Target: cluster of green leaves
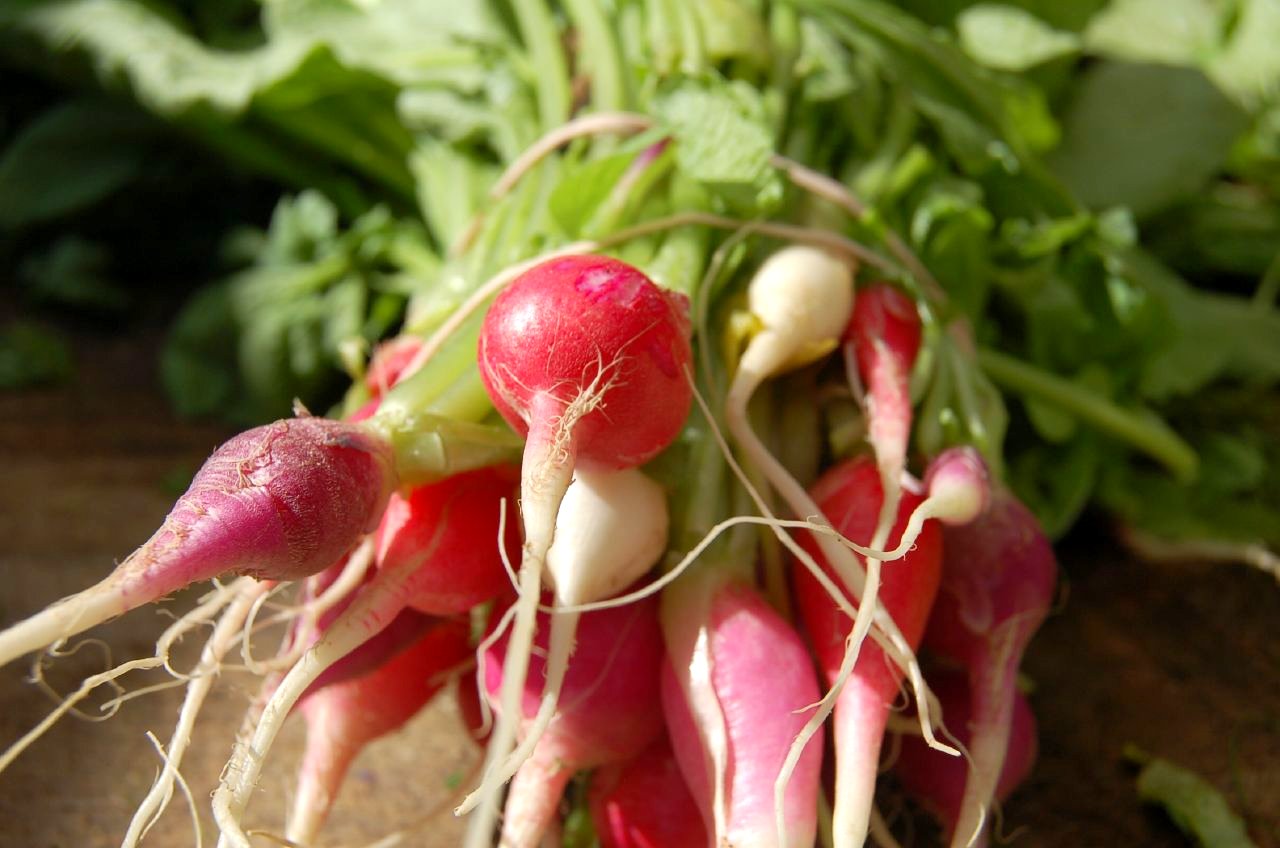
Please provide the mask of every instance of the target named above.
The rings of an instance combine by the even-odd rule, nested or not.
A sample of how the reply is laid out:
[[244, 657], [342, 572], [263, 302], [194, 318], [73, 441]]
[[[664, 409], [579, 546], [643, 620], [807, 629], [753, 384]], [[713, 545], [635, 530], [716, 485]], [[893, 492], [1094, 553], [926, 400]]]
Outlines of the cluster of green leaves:
[[[181, 410], [250, 419], [280, 413], [294, 396], [319, 403], [360, 363], [355, 353], [388, 331], [427, 332], [499, 269], [574, 239], [607, 239], [633, 224], [691, 210], [832, 229], [891, 254], [899, 237], [940, 286], [902, 267], [897, 280], [922, 300], [928, 340], [914, 383], [920, 408], [915, 446], [926, 455], [956, 441], [977, 444], [1057, 535], [1092, 501], [1161, 535], [1209, 535], [1280, 543], [1273, 389], [1280, 376], [1280, 319], [1274, 306], [1280, 225], [1280, 63], [1273, 51], [1280, 25], [1274, 0], [1010, 0], [1006, 2], [842, 0], [611, 0], [380, 0], [275, 0], [191, 9], [138, 0], [19, 0], [0, 9], [0, 56], [121, 96], [143, 109], [83, 129], [80, 143], [48, 156], [47, 169], [67, 160], [78, 177], [41, 202], [0, 203], [0, 227], [15, 216], [53, 217], [124, 187], [148, 162], [129, 134], [176, 130], [229, 163], [304, 193], [281, 202], [267, 232], [232, 240], [238, 271], [200, 295], [178, 321], [163, 364], [166, 381]], [[718, 352], [744, 269], [774, 243], [734, 236], [686, 225], [619, 242], [610, 249], [695, 299], [695, 314], [715, 330], [704, 346]], [[546, 157], [498, 200], [487, 196], [499, 173], [548, 130], [589, 111], [646, 113], [655, 127], [633, 136], [581, 139]], [[867, 213], [853, 218], [791, 186], [774, 166], [777, 152], [837, 179], [865, 202]], [[26, 152], [21, 166], [0, 167], [0, 183], [38, 179], [40, 159]], [[451, 371], [419, 399], [475, 375]]]

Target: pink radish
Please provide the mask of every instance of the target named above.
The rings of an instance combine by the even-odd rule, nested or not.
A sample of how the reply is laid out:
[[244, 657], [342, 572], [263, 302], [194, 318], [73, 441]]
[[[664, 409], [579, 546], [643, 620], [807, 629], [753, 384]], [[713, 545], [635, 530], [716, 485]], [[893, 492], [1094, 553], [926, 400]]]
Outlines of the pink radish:
[[970, 766], [963, 799], [952, 837], [952, 848], [968, 845], [980, 838], [987, 810], [992, 800], [1007, 752], [1016, 694], [1016, 674], [1028, 642], [1048, 614], [1056, 587], [1057, 567], [1052, 548], [1031, 511], [1005, 489], [997, 488], [985, 513], [969, 525], [945, 528], [944, 537], [945, 555], [941, 588], [926, 636], [926, 646], [939, 655], [962, 665], [967, 671], [970, 693]]
[[[893, 768], [906, 793], [936, 819], [950, 838], [961, 814], [967, 776], [967, 767], [962, 759], [945, 756], [929, 749], [916, 736], [904, 736]], [[1034, 765], [1038, 752], [1036, 719], [1025, 696], [1015, 690], [1009, 730], [1008, 750], [994, 791], [993, 802], [1003, 802], [1028, 777]], [[971, 695], [965, 675], [953, 671], [930, 673], [931, 685], [942, 707], [946, 725], [966, 747], [971, 741]], [[988, 843], [985, 828], [973, 844], [982, 848]]]
[[[457, 487], [464, 478], [468, 493], [463, 507], [480, 511], [473, 514], [453, 515], [458, 505], [441, 500], [439, 485], [418, 486], [404, 494], [392, 494], [377, 532], [377, 569], [403, 571], [411, 575], [402, 590], [406, 605], [423, 612], [439, 615], [461, 614], [479, 603], [493, 599], [510, 587], [510, 580], [500, 557], [496, 555], [500, 516], [499, 503], [505, 498], [508, 510], [503, 543], [510, 557], [519, 551], [519, 523], [514, 513], [520, 469], [512, 465], [498, 465], [459, 475], [452, 485]], [[443, 527], [456, 521], [464, 523], [474, 543], [449, 548], [451, 554], [446, 558], [435, 557]]]
[[[482, 378], [495, 406], [516, 430], [527, 437], [521, 479], [521, 508], [524, 536], [518, 604], [509, 655], [513, 662], [504, 670], [502, 708], [489, 746], [482, 785], [457, 808], [460, 814], [480, 805], [468, 831], [468, 847], [486, 845], [496, 817], [498, 788], [520, 763], [510, 753], [516, 736], [514, 723], [534, 634], [534, 611], [560, 508], [576, 467], [596, 471], [632, 468], [654, 457], [675, 438], [688, 415], [692, 393], [685, 374], [691, 359], [686, 298], [661, 290], [636, 269], [608, 257], [572, 255], [546, 261], [521, 274], [494, 302], [485, 317], [479, 341], [479, 362]], [[556, 694], [551, 686], [545, 701], [553, 711]]]
[[[779, 810], [775, 810], [775, 784], [787, 754], [820, 692], [811, 662], [800, 635], [749, 586], [712, 576], [700, 584], [693, 580], [673, 585], [664, 601], [664, 621], [672, 654], [663, 669], [662, 702], [675, 756], [715, 845], [787, 848], [814, 844], [823, 742], [821, 729], [810, 739], [796, 765]], [[786, 825], [781, 839], [775, 826], [779, 818]], [[693, 629], [692, 641], [679, 634]]]
[[[648, 598], [629, 605], [582, 614], [578, 626], [579, 646], [565, 677], [557, 714], [512, 781], [504, 813], [501, 839], [504, 848], [533, 848], [553, 823], [566, 784], [576, 771], [633, 758], [661, 734], [662, 718], [659, 695], [659, 668], [664, 652], [655, 599]], [[484, 653], [483, 675], [488, 697], [502, 719], [498, 696], [503, 691], [512, 634], [505, 634]], [[522, 688], [517, 724], [527, 726], [537, 713], [542, 699], [544, 660], [536, 653], [529, 660], [530, 671]], [[548, 643], [547, 614], [540, 614], [536, 644], [545, 650]]]
[[[836, 780], [833, 833], [837, 845], [861, 845], [866, 835], [872, 807], [881, 743], [888, 714], [898, 696], [904, 670], [888, 659], [878, 646], [872, 644], [862, 652], [835, 705]], [[898, 562], [887, 565], [880, 591], [882, 601], [913, 650], [920, 642], [939, 584], [942, 554], [940, 530], [930, 521], [918, 538], [916, 547]], [[813, 487], [812, 495], [833, 527], [850, 540], [861, 543], [874, 533], [883, 498], [877, 469], [870, 459], [858, 458], [831, 468]], [[835, 681], [843, 662], [853, 622], [806, 570], [797, 568], [795, 578], [796, 599], [818, 660], [829, 681]], [[923, 499], [909, 487], [901, 498], [890, 539], [901, 532], [910, 513]], [[822, 562], [813, 538], [804, 537], [801, 544]], [[938, 758], [952, 758], [940, 752]]]
[[0, 664], [83, 631], [107, 619], [159, 599], [183, 587], [227, 573], [248, 574], [260, 579], [291, 580], [311, 575], [337, 561], [375, 526], [396, 480], [391, 449], [385, 441], [361, 425], [304, 416], [258, 427], [235, 436], [212, 453], [158, 531], [103, 581], [0, 633]]
[[[247, 848], [249, 841], [240, 825], [240, 819], [274, 738], [294, 703], [324, 671], [389, 626], [402, 613], [410, 597], [423, 604], [422, 590], [437, 588], [448, 601], [441, 601], [439, 609], [456, 603], [474, 590], [476, 572], [502, 573], [498, 530], [501, 498], [511, 493], [509, 472], [486, 468], [457, 475], [418, 489], [413, 497], [418, 508], [413, 519], [432, 531], [420, 538], [425, 547], [405, 545], [405, 557], [380, 561], [375, 579], [363, 586], [351, 603], [287, 674], [267, 703], [249, 744], [237, 747], [214, 799], [214, 815], [222, 831], [222, 843]], [[448, 575], [465, 588], [461, 592], [450, 588]]]
[[922, 331], [920, 318], [913, 300], [889, 284], [880, 282], [859, 289], [844, 340], [846, 362], [852, 376], [857, 375], [867, 419], [867, 440], [873, 450], [880, 473], [882, 489], [886, 494], [883, 502], [881, 520], [887, 521], [896, 514], [900, 478], [904, 469], [913, 414], [909, 387], [911, 370], [920, 349]]
[[287, 828], [287, 838], [298, 844], [311, 844], [315, 839], [333, 803], [350, 764], [364, 747], [375, 739], [400, 728], [434, 697], [446, 681], [446, 672], [471, 658], [467, 624], [457, 621], [437, 620], [420, 638], [367, 673], [315, 689], [303, 697], [297, 706], [307, 721], [307, 742], [298, 782], [297, 795]]
[[684, 782], [668, 739], [663, 738], [631, 761], [603, 766], [592, 775], [587, 798], [595, 832], [602, 848], [707, 848], [708, 839], [701, 815]]

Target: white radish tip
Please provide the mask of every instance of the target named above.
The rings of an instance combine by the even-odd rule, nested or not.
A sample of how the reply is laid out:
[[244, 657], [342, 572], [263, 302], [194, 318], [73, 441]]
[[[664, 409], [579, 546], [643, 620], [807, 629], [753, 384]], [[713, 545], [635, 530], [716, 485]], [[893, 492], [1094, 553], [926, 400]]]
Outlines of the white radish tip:
[[833, 345], [840, 337], [849, 321], [853, 306], [852, 270], [846, 263], [819, 249], [806, 246], [791, 246], [773, 253], [757, 271], [749, 286], [748, 295], [750, 309], [768, 329], [794, 338], [796, 347], [811, 345]]
[[987, 465], [977, 450], [969, 446], [950, 447], [934, 458], [927, 469], [924, 480], [929, 500], [934, 504], [931, 515], [949, 526], [967, 525], [986, 511], [990, 501], [990, 485]]

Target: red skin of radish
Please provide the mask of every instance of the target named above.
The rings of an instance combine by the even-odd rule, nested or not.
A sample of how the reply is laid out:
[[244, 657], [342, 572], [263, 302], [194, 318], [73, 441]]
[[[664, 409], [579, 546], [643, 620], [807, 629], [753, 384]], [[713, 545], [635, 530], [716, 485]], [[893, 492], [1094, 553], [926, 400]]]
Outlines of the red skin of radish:
[[516, 502], [520, 475], [519, 467], [502, 465], [462, 473], [391, 497], [376, 536], [376, 563], [378, 569], [409, 567], [415, 569], [406, 587], [405, 602], [415, 610], [436, 615], [462, 614], [477, 604], [495, 598], [511, 585], [495, 542], [498, 537], [501, 499], [508, 501], [504, 543], [510, 562], [519, 563], [520, 539]]
[[853, 346], [859, 376], [865, 391], [868, 411], [868, 439], [884, 462], [892, 461], [897, 469], [901, 468], [907, 445], [912, 417], [909, 387], [910, 374], [921, 344], [922, 328], [916, 304], [906, 295], [887, 283], [874, 283], [857, 291], [853, 313], [845, 334], [845, 342]]
[[[821, 697], [811, 661], [801, 636], [753, 589], [743, 584], [727, 583], [717, 589], [711, 601], [706, 627], [711, 658], [711, 683], [724, 718], [729, 760], [725, 779], [727, 844], [749, 848], [777, 845], [773, 787], [792, 743], [809, 718], [807, 709]], [[663, 709], [677, 762], [709, 832], [715, 831], [710, 753], [704, 750], [693, 710], [669, 661], [663, 667], [662, 690]], [[789, 846], [813, 845], [824, 738], [821, 729], [808, 742], [794, 770], [784, 800]]]
[[314, 574], [340, 560], [365, 534], [375, 528], [396, 481], [391, 447], [359, 424], [305, 416], [264, 425], [239, 434], [215, 450], [195, 476], [189, 490], [181, 496], [158, 531], [101, 583], [0, 635], [0, 663], [200, 581], [226, 574], [248, 574], [258, 579], [295, 580]]
[[407, 367], [413, 360], [424, 344], [424, 339], [410, 335], [402, 335], [378, 345], [370, 359], [366, 372], [364, 382], [372, 398], [380, 399], [383, 394], [397, 383]]
[[658, 288], [636, 269], [620, 261], [601, 256], [573, 255], [547, 261], [522, 274], [495, 300], [485, 319], [479, 343], [479, 365], [486, 388], [500, 414], [520, 433], [536, 443], [548, 442], [563, 411], [604, 369], [618, 378], [604, 393], [600, 404], [576, 422], [572, 434], [577, 461], [597, 467], [617, 469], [637, 466], [654, 457], [676, 437], [688, 414], [692, 396], [683, 369], [691, 361], [687, 298]]
[[708, 838], [699, 810], [683, 779], [668, 739], [662, 738], [633, 760], [603, 767], [594, 772], [588, 790], [587, 799], [596, 835], [602, 848], [707, 848]]
[[971, 524], [944, 528], [945, 557], [942, 583], [936, 607], [931, 617], [925, 643], [934, 653], [966, 668], [971, 699], [969, 707], [973, 735], [969, 746], [973, 761], [969, 780], [967, 806], [957, 823], [957, 840], [977, 826], [976, 809], [990, 800], [1005, 759], [1016, 696], [1016, 674], [1028, 642], [1049, 613], [1056, 587], [1057, 566], [1053, 551], [1033, 514], [1006, 489], [994, 486], [988, 510]]
[[311, 841], [335, 799], [348, 767], [362, 749], [372, 741], [400, 728], [433, 698], [445, 682], [443, 674], [470, 658], [469, 629], [465, 622], [436, 620], [412, 645], [399, 651], [368, 673], [310, 691], [297, 705], [307, 721], [307, 745], [299, 775], [295, 820], [290, 829], [292, 839], [302, 835], [293, 830], [295, 826], [307, 828], [306, 841]]
[[[947, 835], [951, 833], [960, 815], [967, 773], [965, 761], [930, 749], [918, 736], [903, 736], [894, 769], [905, 792], [940, 823]], [[1034, 714], [1025, 696], [1015, 690], [1010, 728], [1008, 750], [995, 791], [995, 800], [1002, 803], [1030, 775], [1038, 753], [1037, 728]], [[929, 674], [930, 685], [941, 703], [947, 728], [967, 747], [971, 739], [970, 691], [965, 675], [954, 671], [936, 671]], [[980, 848], [986, 843], [985, 835], [976, 845]]]
[[[845, 780], [859, 781], [870, 790], [874, 786], [885, 725], [890, 708], [898, 699], [903, 672], [870, 640], [863, 645], [853, 671], [835, 705], [835, 744], [838, 774]], [[941, 535], [936, 521], [926, 521], [914, 549], [900, 560], [885, 564], [879, 598], [913, 649], [920, 643], [938, 589], [942, 558]], [[855, 543], [866, 544], [874, 531], [883, 498], [879, 472], [868, 458], [857, 458], [831, 468], [811, 489], [812, 496], [834, 528]], [[845, 653], [845, 641], [854, 625], [808, 571], [797, 564], [794, 569], [796, 598], [808, 634], [819, 663], [830, 682], [836, 677]], [[890, 545], [897, 543], [912, 511], [923, 501], [920, 495], [908, 489], [903, 491], [894, 526], [889, 535]], [[840, 583], [809, 534], [801, 534], [799, 542], [835, 581]], [[855, 608], [858, 601], [846, 595]]]
[[[531, 758], [522, 765], [511, 784], [504, 817], [502, 842], [503, 846], [536, 846], [555, 818], [564, 787], [576, 771], [634, 758], [661, 734], [662, 720], [659, 692], [659, 669], [663, 655], [663, 643], [657, 615], [657, 599], [652, 597], [625, 606], [582, 614], [577, 628], [578, 643], [561, 692], [557, 716], [538, 743]], [[508, 639], [505, 634], [484, 655], [484, 683], [492, 706], [497, 711]], [[532, 656], [521, 699], [524, 724], [538, 712], [544, 680], [545, 662], [540, 651]], [[549, 616], [539, 613], [536, 645], [545, 652], [549, 629]]]

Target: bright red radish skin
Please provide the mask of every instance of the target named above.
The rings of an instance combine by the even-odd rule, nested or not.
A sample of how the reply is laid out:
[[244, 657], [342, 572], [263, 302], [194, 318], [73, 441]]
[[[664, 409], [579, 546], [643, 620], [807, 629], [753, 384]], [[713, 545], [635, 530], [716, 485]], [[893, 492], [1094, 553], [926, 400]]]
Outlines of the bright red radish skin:
[[391, 446], [358, 424], [304, 416], [258, 427], [231, 438], [208, 458], [158, 531], [103, 581], [0, 634], [0, 664], [84, 630], [114, 616], [156, 600], [186, 586], [224, 574], [247, 574], [259, 579], [294, 580], [313, 574], [336, 562], [376, 525], [396, 481]]
[[[949, 838], [961, 813], [968, 768], [963, 759], [945, 755], [931, 749], [917, 736], [904, 736], [893, 768], [906, 793], [939, 822]], [[1037, 726], [1034, 714], [1025, 696], [1015, 690], [1009, 733], [1008, 750], [996, 785], [994, 802], [1004, 802], [1031, 773], [1038, 753]], [[931, 687], [939, 699], [947, 727], [967, 747], [971, 739], [970, 693], [965, 675], [954, 671], [937, 671], [930, 674]], [[986, 830], [973, 845], [982, 848], [988, 843]]]
[[492, 599], [510, 588], [510, 579], [499, 555], [497, 544], [501, 513], [498, 505], [505, 497], [507, 504], [504, 543], [509, 559], [518, 559], [520, 540], [516, 503], [520, 469], [502, 464], [453, 476], [444, 484], [430, 484], [391, 496], [378, 529], [376, 563], [379, 570], [408, 568], [413, 572], [404, 589], [405, 601], [414, 609], [436, 615], [461, 614], [478, 604]]
[[785, 844], [779, 847], [775, 825], [774, 785], [793, 740], [807, 721], [806, 709], [819, 699], [818, 683], [801, 636], [754, 590], [744, 584], [726, 583], [714, 591], [705, 625], [711, 684], [725, 722], [723, 729], [703, 728], [702, 733], [726, 735], [729, 760], [725, 776], [724, 832], [717, 833], [712, 755], [705, 749], [694, 712], [684, 695], [688, 690], [678, 676], [697, 674], [696, 670], [664, 664], [662, 684], [663, 709], [676, 758], [707, 828], [721, 844], [750, 848], [812, 846], [815, 835], [823, 740], [821, 730], [809, 740], [796, 766], [783, 801], [787, 831]]
[[1005, 760], [1016, 695], [1016, 674], [1027, 644], [1047, 616], [1056, 589], [1057, 563], [1050, 545], [1033, 514], [1006, 489], [995, 488], [987, 511], [973, 523], [944, 530], [945, 558], [942, 584], [926, 637], [926, 647], [966, 668], [971, 696], [970, 710], [972, 737], [969, 744], [971, 762], [962, 808], [953, 835], [952, 846], [964, 846], [979, 830]]
[[852, 347], [857, 370], [863, 388], [868, 422], [868, 441], [872, 446], [883, 473], [895, 480], [904, 466], [912, 418], [909, 386], [911, 371], [920, 348], [922, 332], [920, 317], [912, 299], [887, 283], [874, 283], [859, 290], [856, 294], [852, 316], [845, 334], [845, 344]]
[[[582, 614], [578, 627], [579, 644], [565, 678], [557, 716], [540, 739], [531, 758], [521, 766], [510, 786], [502, 829], [502, 845], [511, 848], [530, 848], [537, 845], [554, 821], [565, 786], [576, 771], [632, 759], [662, 734], [662, 716], [659, 694], [659, 667], [664, 653], [657, 613], [657, 599], [650, 598], [625, 606]], [[484, 654], [484, 681], [492, 706], [497, 710], [509, 640], [505, 634]], [[523, 686], [521, 723], [527, 723], [539, 710], [545, 661], [536, 653], [529, 661], [529, 673]], [[539, 614], [538, 647], [546, 649], [549, 620], [546, 614]]]
[[[497, 409], [516, 430], [535, 444], [559, 444], [576, 454], [577, 463], [607, 468], [635, 467], [653, 458], [673, 440], [688, 415], [692, 396], [683, 369], [691, 358], [686, 297], [659, 289], [637, 269], [611, 258], [585, 255], [552, 259], [524, 273], [496, 299], [486, 316], [479, 345], [481, 375]], [[572, 435], [555, 433], [567, 409], [599, 378], [600, 401], [572, 422]]]
[[[873, 798], [882, 739], [889, 711], [899, 698], [903, 671], [890, 661], [877, 644], [866, 644], [835, 706], [836, 790], [835, 811], [836, 844], [858, 844], [865, 832]], [[942, 554], [940, 531], [935, 521], [927, 521], [913, 550], [898, 561], [885, 565], [879, 598], [913, 649], [920, 643], [939, 584]], [[811, 494], [832, 526], [847, 538], [861, 544], [871, 538], [881, 511], [882, 495], [879, 471], [869, 459], [859, 457], [832, 468], [813, 486]], [[794, 568], [797, 603], [821, 668], [831, 682], [837, 675], [853, 623], [805, 568]], [[924, 499], [910, 488], [903, 492], [889, 539], [899, 538], [910, 514]], [[829, 574], [835, 574], [808, 533], [801, 536], [801, 543]]]
[[707, 848], [708, 839], [701, 815], [684, 781], [668, 740], [664, 738], [630, 761], [606, 766], [593, 772], [587, 798], [595, 832], [602, 848]]
[[306, 748], [299, 775], [297, 796], [288, 829], [288, 838], [302, 845], [313, 842], [333, 803], [350, 764], [368, 743], [401, 727], [433, 698], [447, 681], [447, 673], [470, 659], [469, 629], [464, 622], [437, 620], [417, 641], [388, 659], [373, 671], [310, 692], [298, 703], [308, 725]]

